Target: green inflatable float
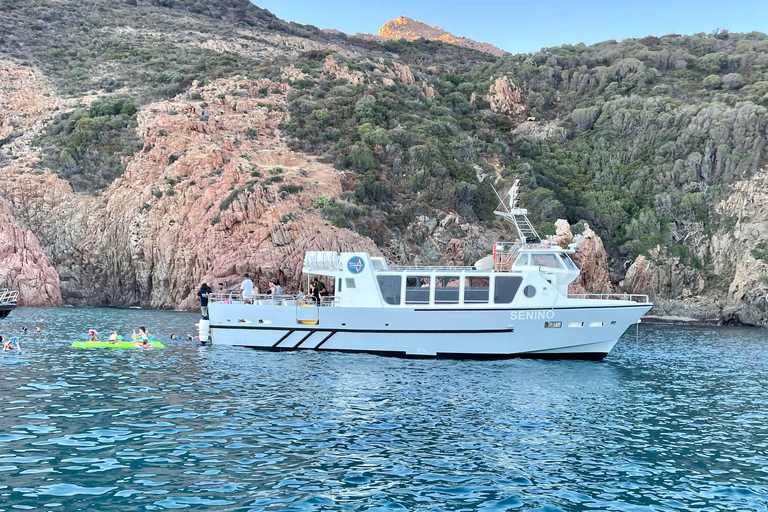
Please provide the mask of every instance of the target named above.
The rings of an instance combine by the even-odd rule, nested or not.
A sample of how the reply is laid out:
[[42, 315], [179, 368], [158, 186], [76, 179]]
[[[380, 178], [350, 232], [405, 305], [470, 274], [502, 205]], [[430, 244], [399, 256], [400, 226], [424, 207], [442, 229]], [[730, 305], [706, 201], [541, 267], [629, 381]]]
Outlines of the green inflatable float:
[[120, 341], [116, 342], [104, 341], [77, 341], [72, 343], [72, 347], [77, 348], [111, 348], [124, 349], [147, 348], [164, 348], [164, 346], [161, 342], [151, 341], [145, 345], [131, 341]]

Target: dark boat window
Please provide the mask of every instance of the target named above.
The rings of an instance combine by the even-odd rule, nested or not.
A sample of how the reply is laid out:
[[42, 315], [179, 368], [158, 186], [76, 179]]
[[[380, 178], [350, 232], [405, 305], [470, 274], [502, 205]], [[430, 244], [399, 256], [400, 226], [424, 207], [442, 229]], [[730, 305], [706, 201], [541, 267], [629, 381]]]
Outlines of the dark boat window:
[[435, 304], [458, 304], [459, 300], [459, 292], [460, 278], [457, 276], [435, 276]]
[[522, 281], [522, 277], [516, 276], [495, 276], [494, 303], [499, 304], [508, 304], [512, 302], [519, 288]]
[[466, 304], [488, 303], [489, 297], [489, 277], [465, 277], [464, 302]]
[[405, 304], [429, 304], [430, 290], [430, 276], [407, 276], [406, 281], [406, 291]]
[[572, 271], [578, 271], [578, 269], [575, 264], [569, 256], [562, 254], [560, 254], [560, 256], [563, 261], [568, 269]]
[[381, 293], [384, 300], [387, 304], [394, 305], [400, 305], [401, 301], [401, 276], [378, 275], [377, 278]]

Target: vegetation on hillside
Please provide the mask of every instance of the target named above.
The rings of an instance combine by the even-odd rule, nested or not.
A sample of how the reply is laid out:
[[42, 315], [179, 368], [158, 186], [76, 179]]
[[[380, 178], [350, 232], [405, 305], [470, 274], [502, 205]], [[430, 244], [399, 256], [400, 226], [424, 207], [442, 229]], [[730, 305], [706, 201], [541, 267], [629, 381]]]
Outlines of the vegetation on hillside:
[[[343, 169], [353, 171], [354, 195], [349, 199], [392, 213], [388, 226], [411, 222], [415, 216], [442, 209], [487, 222], [496, 200], [482, 176], [492, 174], [488, 161], [498, 158], [505, 178], [521, 177], [527, 193], [526, 206], [538, 216], [547, 233], [558, 216], [573, 222], [584, 219], [604, 236], [614, 256], [642, 253], [661, 243], [672, 247], [689, 265], [703, 265], [685, 247], [710, 234], [721, 222], [712, 209], [733, 181], [744, 178], [765, 163], [768, 127], [768, 36], [762, 33], [720, 34], [675, 35], [552, 48], [528, 55], [512, 55], [489, 62], [471, 61], [448, 71], [429, 59], [425, 41], [393, 43], [404, 61], [409, 61], [417, 77], [433, 85], [439, 94], [428, 100], [420, 86], [351, 85], [332, 81], [320, 74], [298, 85], [291, 97], [292, 122], [286, 128], [296, 148], [325, 155]], [[494, 77], [509, 76], [521, 89], [527, 112], [518, 120], [492, 113], [483, 98]], [[351, 69], [362, 61], [348, 60]], [[536, 118], [535, 123], [525, 122], [528, 115]]]
[[124, 167], [121, 160], [139, 150], [142, 145], [136, 134], [136, 107], [130, 99], [122, 98], [95, 100], [88, 108], [79, 108], [56, 117], [34, 141], [43, 148], [43, 164], [50, 169], [55, 169], [61, 177], [69, 180], [75, 190], [81, 192], [89, 192], [104, 188], [123, 173]]

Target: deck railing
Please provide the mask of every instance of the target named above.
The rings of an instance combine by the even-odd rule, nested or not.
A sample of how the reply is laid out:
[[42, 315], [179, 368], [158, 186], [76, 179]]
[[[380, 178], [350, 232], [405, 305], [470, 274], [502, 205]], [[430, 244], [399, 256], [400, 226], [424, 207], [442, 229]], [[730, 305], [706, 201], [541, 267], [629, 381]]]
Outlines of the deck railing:
[[[284, 294], [275, 296], [264, 294], [254, 294], [252, 298], [245, 298], [242, 293], [236, 292], [221, 293], [216, 292], [209, 294], [209, 302], [219, 302], [231, 304], [246, 304], [260, 306], [300, 306], [302, 302], [306, 304], [317, 305], [315, 298], [310, 295], [306, 295], [301, 299], [296, 295]], [[331, 307], [338, 306], [339, 302], [339, 298], [334, 296], [322, 296], [320, 302], [320, 307]]]
[[19, 291], [15, 290], [2, 289], [0, 292], [0, 304], [16, 304], [19, 295]]
[[649, 302], [649, 296], [644, 294], [609, 293], [602, 294], [598, 293], [571, 294], [567, 294], [567, 298], [572, 299], [581, 299], [604, 300], [621, 300], [641, 303], [645, 303]]
[[395, 266], [388, 266], [387, 271], [422, 271], [426, 272], [439, 271], [454, 271], [475, 270], [475, 266], [455, 266], [451, 265], [437, 266], [424, 266], [420, 265], [412, 266], [397, 265]]

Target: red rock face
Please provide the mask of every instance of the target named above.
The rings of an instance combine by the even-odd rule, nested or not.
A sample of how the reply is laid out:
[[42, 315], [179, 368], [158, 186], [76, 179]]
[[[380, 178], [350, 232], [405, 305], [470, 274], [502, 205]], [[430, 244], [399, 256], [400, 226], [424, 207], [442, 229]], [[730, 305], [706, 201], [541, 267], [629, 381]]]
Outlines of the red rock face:
[[428, 25], [420, 21], [405, 16], [401, 16], [393, 20], [388, 21], [379, 31], [379, 36], [388, 39], [405, 39], [410, 41], [422, 38], [440, 41], [457, 46], [468, 48], [498, 56], [504, 56], [506, 52], [488, 43], [479, 42], [463, 37], [457, 37], [437, 26]]
[[7, 288], [20, 291], [18, 304], [24, 306], [63, 306], [59, 284], [59, 277], [55, 269], [49, 265], [46, 256], [42, 251], [36, 236], [30, 231], [22, 229], [13, 219], [4, 201], [0, 201], [0, 288]]
[[[0, 178], [0, 190], [5, 193], [16, 222], [35, 233], [62, 279], [62, 293], [67, 303], [78, 305], [137, 305], [156, 308], [195, 308], [195, 293], [202, 282], [222, 283], [235, 288], [246, 271], [263, 291], [269, 279], [278, 278], [288, 294], [306, 281], [301, 272], [304, 253], [310, 250], [365, 251], [379, 256], [380, 252], [373, 242], [350, 231], [332, 226], [312, 204], [317, 197], [337, 198], [341, 192], [340, 175], [333, 167], [287, 149], [278, 126], [288, 116], [283, 107], [289, 85], [242, 79], [221, 80], [204, 87], [193, 87], [187, 95], [147, 106], [139, 113], [139, 131], [146, 147], [127, 162], [127, 172], [98, 197], [76, 195], [65, 181], [48, 172], [41, 173], [22, 163], [5, 167]], [[52, 268], [43, 273], [44, 257], [36, 244], [38, 256], [20, 256], [24, 269], [20, 275], [40, 275], [34, 287], [45, 288], [58, 281]], [[31, 247], [34, 238], [17, 234], [28, 232], [17, 227], [8, 252], [14, 254]], [[48, 303], [62, 302], [52, 288]], [[266, 87], [270, 93], [265, 97], [257, 91]]]
[[525, 109], [522, 101], [520, 89], [505, 76], [495, 80], [489, 89], [489, 93], [486, 97], [490, 104], [491, 108], [494, 112], [515, 116], [523, 113]]

